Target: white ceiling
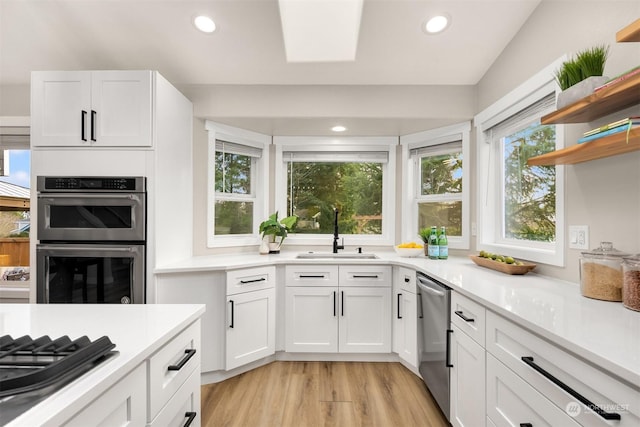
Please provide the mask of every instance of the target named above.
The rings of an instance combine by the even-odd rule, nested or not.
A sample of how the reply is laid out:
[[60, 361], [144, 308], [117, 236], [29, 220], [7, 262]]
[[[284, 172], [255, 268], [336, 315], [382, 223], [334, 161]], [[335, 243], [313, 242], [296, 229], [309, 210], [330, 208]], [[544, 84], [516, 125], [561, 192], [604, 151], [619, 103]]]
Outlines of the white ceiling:
[[[0, 0], [0, 85], [29, 84], [31, 70], [84, 69], [156, 69], [175, 85], [225, 85], [229, 84], [298, 85], [475, 85], [532, 13], [541, 0], [365, 0], [355, 61], [326, 63], [287, 63], [277, 0]], [[444, 11], [453, 19], [450, 28], [440, 35], [426, 35], [420, 27], [427, 16]], [[213, 34], [201, 34], [191, 23], [195, 14], [208, 14], [216, 21], [217, 29]]]

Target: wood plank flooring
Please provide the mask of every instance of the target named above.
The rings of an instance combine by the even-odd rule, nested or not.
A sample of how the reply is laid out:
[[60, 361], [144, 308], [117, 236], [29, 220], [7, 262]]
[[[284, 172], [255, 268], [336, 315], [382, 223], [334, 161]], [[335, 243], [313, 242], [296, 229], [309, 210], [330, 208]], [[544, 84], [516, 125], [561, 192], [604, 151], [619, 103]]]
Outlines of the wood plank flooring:
[[341, 362], [299, 362], [277, 361], [219, 383], [202, 386], [201, 395], [202, 426], [281, 427], [304, 427], [327, 426], [345, 427], [356, 426], [401, 427], [445, 427], [449, 425], [421, 380], [399, 363]]

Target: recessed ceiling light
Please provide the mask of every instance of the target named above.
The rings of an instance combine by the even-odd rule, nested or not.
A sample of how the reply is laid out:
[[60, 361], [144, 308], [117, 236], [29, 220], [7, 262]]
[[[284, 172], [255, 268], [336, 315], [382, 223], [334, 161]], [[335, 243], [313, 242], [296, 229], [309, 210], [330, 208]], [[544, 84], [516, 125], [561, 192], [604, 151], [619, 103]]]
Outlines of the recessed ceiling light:
[[430, 18], [424, 23], [423, 27], [423, 31], [429, 34], [434, 34], [439, 33], [445, 30], [449, 26], [450, 20], [448, 16], [444, 14], [439, 14], [441, 15], [436, 15]]
[[216, 27], [215, 22], [208, 16], [201, 15], [195, 17], [193, 22], [197, 29], [203, 32], [207, 33], [211, 33], [215, 31]]
[[347, 130], [346, 126], [338, 125], [331, 128], [331, 130], [335, 132], [343, 132]]

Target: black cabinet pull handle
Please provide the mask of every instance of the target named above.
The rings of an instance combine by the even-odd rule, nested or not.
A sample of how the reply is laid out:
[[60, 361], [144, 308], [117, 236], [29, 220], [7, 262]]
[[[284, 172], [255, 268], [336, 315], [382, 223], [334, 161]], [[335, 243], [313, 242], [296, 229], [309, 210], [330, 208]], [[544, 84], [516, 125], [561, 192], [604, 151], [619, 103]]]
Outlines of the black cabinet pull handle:
[[534, 426], [530, 423], [520, 423], [520, 427], [532, 427]]
[[81, 137], [82, 141], [87, 141], [85, 133], [85, 123], [87, 111], [83, 110], [81, 112]]
[[181, 369], [196, 353], [196, 349], [188, 349], [186, 350], [185, 351], [185, 357], [182, 358], [178, 364], [174, 365], [169, 365], [168, 368], [169, 371], [176, 371]]
[[230, 328], [234, 328], [234, 301], [232, 300], [230, 300], [231, 308], [231, 321], [229, 326]]
[[475, 319], [471, 318], [465, 316], [462, 311], [455, 311], [455, 314], [461, 318], [466, 322], [475, 322]]
[[402, 294], [400, 293], [398, 293], [397, 298], [397, 319], [402, 319], [402, 317], [400, 313], [400, 305]]
[[380, 276], [376, 275], [355, 275], [354, 273], [353, 278], [369, 278], [376, 279]]
[[344, 291], [341, 291], [341, 316], [344, 316]]
[[323, 278], [326, 276], [324, 275], [301, 275], [298, 277], [303, 278]]
[[420, 313], [419, 318], [422, 319], [424, 318], [424, 311], [423, 306], [422, 297], [421, 293], [418, 293], [417, 295], [418, 303], [419, 301]]
[[97, 141], [95, 136], [96, 134], [95, 130], [96, 126], [96, 111], [92, 110], [91, 111], [91, 140], [95, 142]]
[[188, 418], [183, 426], [184, 427], [189, 427], [195, 419], [197, 415], [197, 412], [185, 412], [185, 418]]
[[593, 411], [606, 420], [620, 420], [622, 415], [612, 412], [610, 413], [605, 411], [582, 395], [567, 385], [535, 363], [533, 357], [529, 356], [524, 356], [520, 359], [547, 379], [579, 401]]
[[406, 276], [404, 278], [404, 282], [407, 283], [411, 282], [410, 281], [410, 277]]
[[337, 293], [335, 290], [333, 293], [333, 316], [335, 317], [337, 314], [336, 301], [337, 303]]
[[245, 284], [257, 282], [266, 281], [266, 278], [264, 277], [263, 277], [256, 279], [244, 280], [240, 280], [241, 285], [242, 284]]
[[446, 367], [450, 368], [454, 366], [450, 361], [450, 353], [451, 339], [451, 335], [454, 331], [452, 329], [448, 329], [447, 331], [446, 340], [446, 348], [445, 363]]

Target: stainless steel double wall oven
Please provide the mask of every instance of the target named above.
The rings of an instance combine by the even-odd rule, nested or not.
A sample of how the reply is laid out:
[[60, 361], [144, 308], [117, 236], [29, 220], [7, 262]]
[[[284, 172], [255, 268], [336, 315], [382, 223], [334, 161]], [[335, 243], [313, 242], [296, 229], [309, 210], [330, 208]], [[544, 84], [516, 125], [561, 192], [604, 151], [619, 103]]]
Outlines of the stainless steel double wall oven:
[[37, 303], [145, 303], [146, 193], [146, 182], [144, 177], [57, 177], [37, 176], [37, 235], [39, 243], [36, 247], [37, 285]]

